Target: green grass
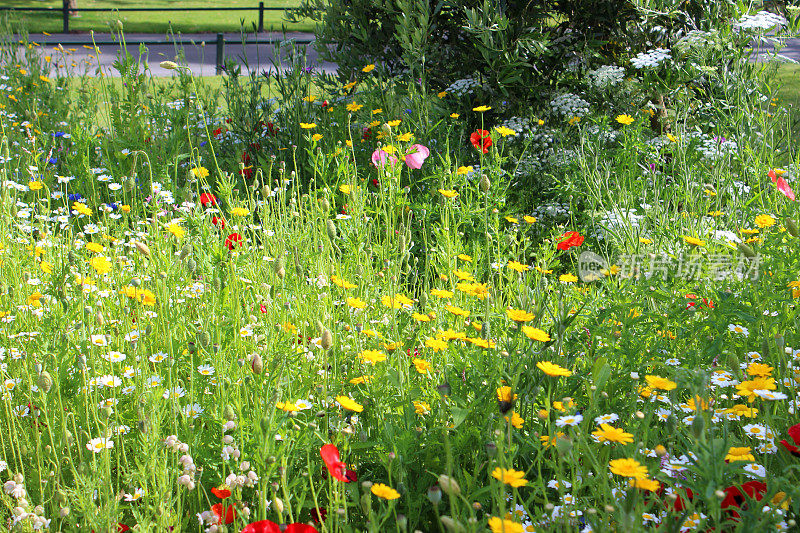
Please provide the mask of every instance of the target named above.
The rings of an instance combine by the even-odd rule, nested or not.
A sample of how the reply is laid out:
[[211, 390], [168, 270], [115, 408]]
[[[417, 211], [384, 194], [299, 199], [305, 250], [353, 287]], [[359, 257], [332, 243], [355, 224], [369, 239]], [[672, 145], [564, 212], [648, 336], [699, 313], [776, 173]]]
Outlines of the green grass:
[[[246, 29], [251, 29], [258, 21], [258, 10], [248, 11], [181, 11], [159, 12], [80, 12], [78, 16], [70, 19], [70, 30], [80, 32], [94, 31], [99, 32], [108, 31], [110, 21], [122, 20], [125, 31], [129, 33], [165, 33], [171, 28], [176, 32], [190, 33], [207, 32], [238, 32], [243, 23]], [[258, 0], [213, 0], [209, 1], [181, 0], [78, 0], [78, 8], [105, 8], [109, 9], [141, 7], [152, 8], [162, 7], [177, 8], [202, 7], [258, 7]], [[62, 32], [62, 12], [25, 12], [19, 11], [18, 15], [27, 31], [32, 34], [44, 31], [49, 33]], [[311, 23], [297, 24], [286, 24], [283, 11], [264, 11], [264, 30], [280, 30], [284, 25], [288, 31], [308, 31], [314, 28]], [[4, 0], [3, 6], [23, 8], [34, 7], [61, 7], [61, 0]], [[265, 0], [265, 7], [292, 7], [298, 4], [297, 0]]]

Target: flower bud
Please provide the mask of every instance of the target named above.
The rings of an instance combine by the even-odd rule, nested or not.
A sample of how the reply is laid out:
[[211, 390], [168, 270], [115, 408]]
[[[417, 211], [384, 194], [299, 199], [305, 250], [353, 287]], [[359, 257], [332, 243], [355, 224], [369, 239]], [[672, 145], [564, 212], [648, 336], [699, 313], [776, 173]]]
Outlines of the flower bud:
[[487, 175], [483, 174], [481, 179], [480, 182], [480, 190], [484, 193], [488, 191], [491, 185], [491, 183]]
[[263, 372], [264, 366], [262, 358], [259, 354], [254, 354], [251, 360], [251, 366], [252, 370], [255, 374], [259, 375]]
[[438, 478], [439, 485], [442, 491], [451, 496], [457, 496], [461, 493], [459, 484], [452, 478], [446, 475], [442, 474]]
[[695, 438], [698, 439], [702, 436], [705, 428], [705, 419], [702, 415], [698, 414], [694, 418], [691, 425], [691, 430]]
[[335, 224], [332, 219], [328, 219], [326, 223], [326, 229], [329, 239], [334, 240], [337, 238], [337, 229]]
[[232, 406], [230, 404], [226, 404], [224, 408], [223, 413], [223, 418], [224, 418], [229, 421], [234, 421], [236, 418], [236, 416]]
[[52, 387], [53, 383], [53, 379], [47, 371], [42, 371], [39, 375], [37, 379], [37, 385], [41, 391], [45, 393], [49, 393]]
[[438, 485], [434, 485], [428, 489], [427, 494], [428, 499], [434, 506], [438, 506], [440, 502], [442, 497], [442, 493], [440, 488]]
[[750, 258], [754, 258], [756, 255], [755, 251], [751, 247], [745, 243], [739, 242], [737, 246], [739, 250], [745, 257]]
[[320, 344], [324, 350], [328, 350], [332, 347], [333, 343], [333, 339], [331, 331], [326, 329], [322, 332]]
[[177, 69], [178, 65], [175, 62], [171, 61], [163, 61], [160, 63], [160, 67], [169, 70], [173, 70]]
[[790, 235], [797, 238], [800, 234], [797, 223], [794, 219], [788, 218], [786, 222], [786, 227], [787, 231]]
[[144, 243], [139, 241], [134, 241], [134, 245], [137, 250], [142, 254], [149, 258], [151, 256], [151, 252], [150, 249], [147, 244]]

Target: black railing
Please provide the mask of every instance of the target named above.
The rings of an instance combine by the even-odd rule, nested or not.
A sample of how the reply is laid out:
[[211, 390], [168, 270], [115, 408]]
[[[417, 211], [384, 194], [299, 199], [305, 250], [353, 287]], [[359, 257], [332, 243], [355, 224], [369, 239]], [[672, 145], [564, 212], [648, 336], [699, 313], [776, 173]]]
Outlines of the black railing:
[[62, 17], [63, 25], [63, 33], [69, 33], [69, 28], [70, 14], [77, 12], [153, 12], [180, 11], [258, 11], [258, 32], [264, 32], [264, 13], [267, 11], [286, 11], [293, 8], [289, 7], [269, 7], [265, 6], [262, 0], [257, 7], [195, 7], [133, 8], [69, 8], [69, 2], [65, 1], [61, 8], [53, 7], [0, 7], [0, 11], [60, 12]]
[[[251, 44], [257, 45], [262, 44], [274, 44], [276, 40], [268, 40], [260, 39], [245, 41], [238, 39], [225, 39], [223, 33], [217, 33], [214, 40], [181, 39], [169, 40], [126, 40], [126, 44], [136, 46], [143, 45], [177, 45], [181, 46], [190, 45], [200, 45], [204, 46], [209, 43], [215, 44], [216, 68], [215, 72], [219, 75], [222, 71], [224, 64], [224, 50], [225, 44], [242, 44], [246, 45]], [[116, 41], [93, 41], [93, 42], [79, 41], [49, 40], [39, 44], [56, 45], [82, 45], [87, 46], [90, 44], [98, 46], [118, 46], [121, 44]], [[311, 44], [313, 40], [293, 40], [295, 44], [306, 45]]]

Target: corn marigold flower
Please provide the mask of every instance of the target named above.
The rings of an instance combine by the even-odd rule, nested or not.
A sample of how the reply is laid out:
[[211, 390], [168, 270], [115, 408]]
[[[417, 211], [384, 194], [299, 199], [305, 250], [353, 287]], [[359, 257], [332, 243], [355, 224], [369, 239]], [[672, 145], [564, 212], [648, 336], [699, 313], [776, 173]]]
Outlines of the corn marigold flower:
[[636, 488], [651, 492], [655, 492], [659, 490], [661, 486], [657, 480], [653, 480], [648, 478], [634, 478], [629, 480], [630, 486]]
[[522, 330], [525, 335], [530, 339], [535, 341], [546, 342], [552, 340], [548, 333], [540, 329], [534, 327], [528, 326], [522, 326]]
[[448, 343], [442, 340], [435, 338], [428, 338], [425, 342], [425, 346], [432, 349], [435, 352], [445, 351], [448, 347]]
[[424, 415], [429, 414], [431, 410], [430, 405], [424, 402], [415, 400], [412, 403], [415, 409], [415, 414]]
[[521, 487], [527, 485], [528, 481], [524, 478], [525, 472], [512, 469], [505, 469], [497, 466], [492, 473], [492, 477], [502, 482], [515, 488]]
[[754, 462], [755, 458], [752, 452], [752, 447], [731, 447], [727, 453], [725, 459], [727, 461], [735, 462], [736, 461], [747, 461]]
[[336, 397], [336, 400], [344, 409], [356, 412], [363, 412], [363, 406], [347, 396], [340, 395]]
[[525, 421], [516, 411], [512, 411], [511, 416], [505, 416], [504, 418], [506, 421], [511, 423], [514, 428], [521, 429], [523, 426]]
[[418, 358], [414, 358], [412, 362], [417, 372], [424, 375], [429, 373], [432, 367], [431, 363], [427, 361]]
[[703, 247], [706, 245], [706, 241], [693, 237], [684, 235], [682, 237], [685, 243], [698, 247]]
[[531, 320], [536, 317], [534, 314], [523, 310], [511, 309], [510, 308], [506, 310], [507, 317], [511, 320], [517, 322], [526, 322]]
[[458, 196], [458, 193], [454, 190], [450, 190], [438, 189], [438, 192], [444, 197], [450, 199], [454, 198]]
[[246, 216], [250, 213], [249, 209], [242, 207], [235, 207], [230, 210], [230, 214], [234, 216], [242, 216], [240, 217]]
[[303, 129], [312, 129], [317, 127], [317, 124], [313, 123], [305, 123], [301, 122], [299, 126]]
[[762, 229], [775, 225], [776, 221], [772, 216], [765, 214], [761, 214], [756, 216], [754, 221], [757, 226]]
[[553, 377], [568, 377], [572, 375], [571, 371], [558, 365], [551, 362], [545, 361], [541, 361], [536, 363], [537, 369], [539, 369], [547, 375]]
[[506, 267], [512, 270], [514, 270], [521, 273], [530, 270], [529, 266], [516, 261], [509, 261], [506, 265]]
[[668, 391], [672, 390], [676, 388], [677, 384], [669, 379], [654, 375], [646, 375], [645, 378], [650, 388], [664, 390]]
[[377, 350], [364, 350], [358, 355], [363, 362], [373, 364], [380, 362], [385, 361], [387, 357], [386, 354], [381, 351]]
[[623, 125], [629, 125], [633, 123], [634, 122], [634, 118], [629, 115], [623, 114], [621, 114], [617, 116], [615, 120], [619, 123]]
[[490, 517], [488, 523], [490, 530], [494, 533], [523, 533], [524, 531], [523, 525], [515, 522], [511, 520], [499, 517]]
[[390, 500], [394, 500], [399, 498], [400, 494], [394, 489], [384, 484], [380, 483], [372, 484], [371, 492], [378, 497], [383, 499]]
[[608, 442], [623, 444], [628, 444], [633, 442], [633, 435], [624, 431], [623, 429], [614, 427], [606, 423], [602, 423], [599, 428], [591, 433], [597, 441], [601, 443]]
[[614, 474], [624, 477], [639, 479], [646, 479], [648, 476], [648, 471], [646, 466], [642, 465], [637, 460], [629, 458], [622, 458], [609, 461], [609, 465], [610, 471]]

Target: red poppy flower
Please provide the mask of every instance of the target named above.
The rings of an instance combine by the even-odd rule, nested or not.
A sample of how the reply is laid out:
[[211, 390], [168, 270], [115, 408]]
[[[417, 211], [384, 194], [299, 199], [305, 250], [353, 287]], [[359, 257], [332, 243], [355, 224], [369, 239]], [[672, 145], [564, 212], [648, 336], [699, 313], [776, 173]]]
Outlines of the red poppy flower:
[[773, 183], [775, 183], [778, 190], [780, 192], [789, 199], [793, 201], [795, 200], [795, 194], [791, 188], [786, 181], [782, 177], [778, 176], [774, 169], [769, 171], [768, 175], [771, 179]]
[[231, 496], [232, 492], [227, 488], [224, 488], [224, 486], [222, 486], [223, 488], [212, 487], [211, 492], [217, 497], [221, 499], [225, 499]]
[[[686, 503], [684, 499], [691, 501], [694, 495], [690, 489], [684, 487], [677, 490], [674, 494], [676, 498], [670, 505], [671, 498], [666, 500], [668, 506], [671, 506], [674, 512], [680, 512], [686, 509]], [[658, 496], [663, 498], [665, 493], [665, 488], [663, 483], [656, 492]]]
[[800, 457], [800, 448], [795, 445], [800, 445], [800, 424], [797, 424], [789, 428], [788, 434], [793, 440], [794, 444], [790, 444], [786, 439], [779, 441], [790, 453], [796, 457]]
[[300, 523], [287, 524], [283, 527], [269, 520], [263, 520], [258, 522], [252, 523], [244, 527], [241, 531], [241, 533], [318, 533], [318, 530], [312, 526]]
[[766, 484], [760, 481], [751, 480], [745, 483], [741, 487], [744, 492], [740, 491], [738, 487], [734, 486], [727, 487], [724, 491], [726, 495], [721, 504], [721, 508], [726, 510], [735, 518], [739, 518], [739, 514], [731, 508], [740, 508], [746, 500], [745, 495], [751, 499], [759, 501], [763, 498], [767, 488]]
[[220, 229], [224, 229], [226, 225], [224, 218], [219, 217], [215, 216], [212, 216], [212, 223], [214, 226], [218, 226]]
[[327, 508], [316, 508], [311, 510], [311, 515], [312, 519], [316, 522], [324, 522], [327, 517]]
[[320, 454], [330, 474], [336, 479], [343, 482], [357, 481], [357, 476], [355, 472], [347, 469], [345, 464], [341, 461], [338, 449], [332, 444], [326, 444], [321, 447]]
[[566, 232], [561, 236], [566, 238], [557, 244], [557, 250], [567, 250], [572, 247], [577, 247], [583, 244], [585, 238], [577, 232], [572, 231], [570, 232]]
[[488, 152], [488, 148], [492, 145], [492, 140], [487, 130], [477, 130], [471, 134], [470, 139], [471, 143], [476, 149], [481, 150], [484, 154]]
[[214, 194], [208, 193], [202, 193], [200, 196], [200, 202], [203, 207], [206, 207], [210, 205], [217, 205], [217, 198]]
[[242, 243], [243, 239], [241, 235], [237, 233], [232, 233], [227, 237], [225, 241], [225, 245], [229, 250], [233, 250], [238, 245]]
[[227, 506], [227, 508], [221, 503], [216, 503], [211, 508], [212, 512], [217, 516], [217, 524], [231, 524], [235, 519], [236, 514], [234, 506], [232, 505]]

